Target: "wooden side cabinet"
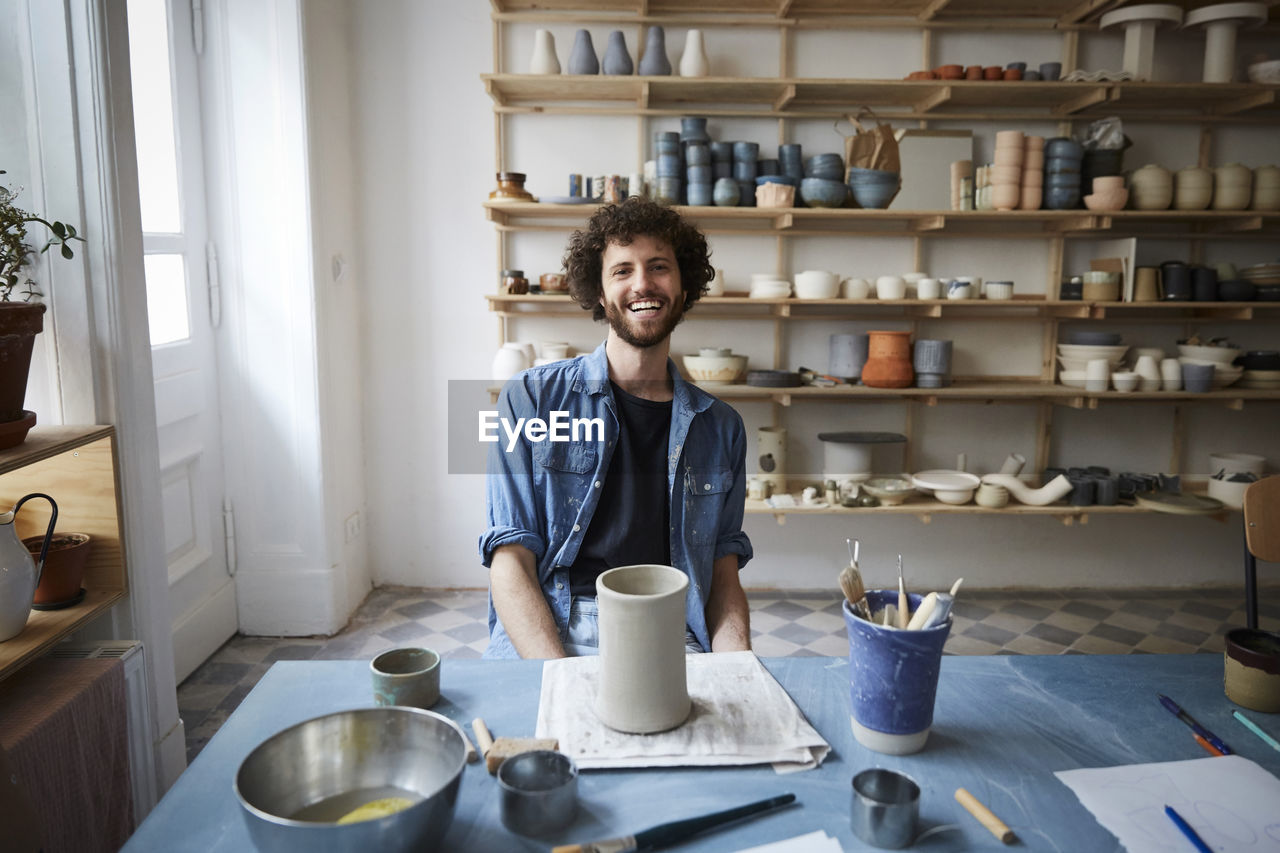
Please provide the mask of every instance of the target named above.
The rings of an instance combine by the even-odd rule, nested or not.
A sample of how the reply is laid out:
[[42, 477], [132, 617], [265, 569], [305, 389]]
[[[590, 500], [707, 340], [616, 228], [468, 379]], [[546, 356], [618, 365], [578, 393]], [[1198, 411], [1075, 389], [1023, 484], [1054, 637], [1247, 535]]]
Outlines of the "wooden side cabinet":
[[[53, 426], [35, 428], [21, 446], [0, 451], [0, 508], [9, 509], [23, 495], [38, 491], [52, 496], [60, 508], [56, 532], [87, 532], [94, 541], [82, 585], [87, 593], [80, 603], [62, 610], [32, 611], [23, 632], [8, 641], [0, 642], [0, 679], [7, 677], [123, 598], [127, 590], [127, 570], [120, 523], [120, 500], [114, 426]], [[23, 538], [44, 533], [50, 513], [44, 500], [26, 503], [16, 521], [18, 535]]]

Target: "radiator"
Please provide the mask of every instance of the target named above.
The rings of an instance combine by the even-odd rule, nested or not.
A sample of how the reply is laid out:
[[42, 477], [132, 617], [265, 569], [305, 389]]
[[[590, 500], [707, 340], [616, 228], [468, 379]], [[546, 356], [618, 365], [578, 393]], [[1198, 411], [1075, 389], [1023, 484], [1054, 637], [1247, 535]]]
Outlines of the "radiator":
[[151, 705], [149, 701], [145, 669], [145, 651], [142, 643], [134, 640], [110, 640], [104, 641], [59, 644], [49, 653], [49, 657], [69, 659], [122, 659], [126, 684], [128, 745], [135, 826], [140, 824], [158, 801], [158, 782], [152, 732]]

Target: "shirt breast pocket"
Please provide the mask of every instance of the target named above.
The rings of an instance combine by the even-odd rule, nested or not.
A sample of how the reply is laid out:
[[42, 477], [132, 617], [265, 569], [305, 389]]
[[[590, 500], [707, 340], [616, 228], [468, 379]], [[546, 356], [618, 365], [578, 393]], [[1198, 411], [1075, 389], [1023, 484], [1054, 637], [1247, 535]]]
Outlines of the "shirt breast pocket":
[[704, 545], [714, 542], [718, 532], [720, 516], [726, 499], [733, 486], [733, 471], [726, 467], [690, 467], [685, 470], [685, 530], [689, 540], [695, 544]]
[[591, 474], [595, 471], [597, 456], [595, 449], [579, 443], [569, 442], [554, 442], [546, 441], [533, 445], [533, 456], [539, 466], [555, 471], [576, 474]]

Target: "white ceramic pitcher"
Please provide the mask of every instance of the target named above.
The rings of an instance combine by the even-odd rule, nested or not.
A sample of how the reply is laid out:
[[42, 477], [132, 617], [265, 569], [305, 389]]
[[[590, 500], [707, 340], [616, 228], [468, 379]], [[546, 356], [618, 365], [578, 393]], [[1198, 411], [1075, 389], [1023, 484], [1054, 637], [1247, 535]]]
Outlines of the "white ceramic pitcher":
[[[57, 505], [50, 496], [33, 492], [19, 499], [12, 509], [0, 514], [0, 642], [10, 639], [24, 630], [33, 602], [34, 597], [58, 515]], [[14, 523], [17, 514], [25, 502], [33, 498], [41, 498], [48, 501], [52, 509], [49, 525], [42, 544], [38, 560], [34, 561], [17, 534]]]

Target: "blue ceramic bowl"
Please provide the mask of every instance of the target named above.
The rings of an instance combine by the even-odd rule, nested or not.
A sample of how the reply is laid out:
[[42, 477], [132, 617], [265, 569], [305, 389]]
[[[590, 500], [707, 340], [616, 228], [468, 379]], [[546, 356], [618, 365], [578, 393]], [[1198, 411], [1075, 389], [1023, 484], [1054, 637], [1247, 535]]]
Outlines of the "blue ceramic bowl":
[[777, 174], [782, 172], [778, 159], [761, 159], [757, 161], [758, 167], [757, 174]]
[[713, 181], [712, 167], [709, 165], [691, 165], [686, 168], [686, 181], [691, 184], [697, 183], [710, 185]]
[[898, 191], [898, 184], [864, 184], [850, 185], [855, 200], [859, 207], [867, 209], [884, 209], [888, 207]]
[[702, 166], [711, 164], [711, 155], [709, 147], [704, 143], [690, 143], [685, 148], [685, 161], [688, 166]]
[[801, 182], [797, 179], [787, 175], [777, 174], [766, 174], [757, 177], [755, 180], [756, 186], [761, 186], [767, 183], [772, 183], [798, 187]]
[[680, 140], [680, 133], [672, 131], [659, 131], [654, 134], [655, 143], [671, 143], [678, 144]]
[[710, 206], [713, 202], [713, 189], [711, 183], [689, 183], [686, 189], [687, 201], [689, 205], [700, 206]]
[[1055, 137], [1046, 141], [1044, 150], [1046, 161], [1056, 157], [1063, 157], [1078, 160], [1083, 157], [1084, 149], [1078, 142], [1066, 137]]
[[733, 143], [733, 156], [736, 161], [748, 161], [753, 163], [758, 160], [759, 144], [754, 142], [739, 141]]
[[1081, 176], [1077, 173], [1046, 174], [1043, 185], [1045, 188], [1062, 187], [1067, 187], [1079, 189], [1081, 185]]
[[658, 177], [669, 177], [678, 178], [681, 174], [681, 165], [679, 156], [675, 154], [660, 154], [657, 159], [657, 173]]
[[1079, 330], [1068, 332], [1066, 338], [1068, 344], [1073, 345], [1114, 346], [1120, 344], [1122, 337], [1120, 333]]
[[1012, 62], [1007, 64], [1006, 69], [1015, 69], [1021, 71], [1025, 71], [1027, 63], [1020, 61]]
[[756, 207], [755, 196], [755, 184], [754, 180], [738, 180], [740, 195], [738, 206], [752, 207]]
[[739, 202], [741, 193], [738, 182], [730, 178], [720, 178], [713, 186], [713, 201], [718, 206], [737, 206]]
[[733, 165], [733, 177], [741, 182], [753, 182], [757, 175], [757, 163], [754, 161], [735, 161]]
[[809, 207], [822, 208], [842, 207], [849, 194], [849, 189], [843, 182], [819, 178], [807, 177], [800, 182], [800, 196]]
[[1052, 158], [1046, 160], [1044, 170], [1046, 174], [1081, 174], [1081, 161], [1074, 160], [1063, 158]]
[[791, 143], [789, 144], [782, 144], [778, 146], [778, 158], [781, 163], [793, 163], [802, 164], [802, 148], [801, 144]]
[[733, 158], [733, 143], [729, 142], [714, 141], [709, 143], [709, 148], [713, 162], [731, 162]]

